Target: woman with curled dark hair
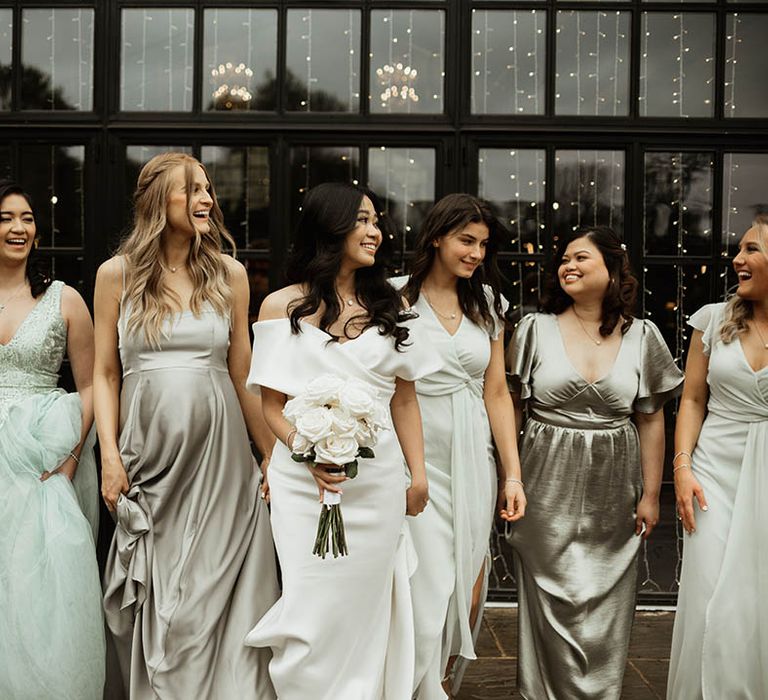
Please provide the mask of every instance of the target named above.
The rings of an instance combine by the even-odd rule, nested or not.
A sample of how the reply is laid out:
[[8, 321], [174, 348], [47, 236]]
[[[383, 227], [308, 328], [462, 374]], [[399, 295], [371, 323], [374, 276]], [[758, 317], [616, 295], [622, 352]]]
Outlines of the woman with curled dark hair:
[[[413, 620], [408, 581], [409, 565], [403, 532], [405, 514], [418, 515], [428, 503], [421, 420], [413, 382], [438, 367], [438, 360], [413, 325], [402, 298], [386, 281], [386, 250], [391, 240], [382, 233], [380, 208], [374, 194], [348, 184], [328, 183], [313, 188], [305, 197], [288, 271], [290, 285], [267, 296], [254, 329], [253, 357], [248, 387], [261, 393], [264, 418], [277, 439], [269, 466], [272, 527], [283, 576], [282, 597], [246, 637], [249, 646], [272, 648], [271, 679], [280, 700], [339, 700], [400, 700], [411, 697], [414, 659]], [[291, 452], [306, 452], [308, 444], [282, 413], [288, 399], [301, 396], [315, 379], [340, 385], [350, 378], [366, 385], [377, 397], [372, 403], [386, 428], [379, 434], [374, 457], [360, 459], [359, 474], [352, 480], [333, 465], [318, 458], [298, 465]], [[332, 501], [326, 492], [340, 496], [349, 556], [320, 558], [314, 554], [320, 504]], [[326, 438], [328, 429], [318, 430], [316, 445]], [[411, 475], [409, 488], [403, 470], [404, 461]], [[331, 440], [322, 443], [331, 461]]]
[[524, 699], [557, 700], [564, 698], [619, 699], [634, 611], [640, 534], [647, 539], [657, 523], [664, 450], [664, 403], [680, 393], [683, 379], [654, 323], [632, 317], [638, 283], [631, 272], [625, 247], [609, 227], [584, 227], [560, 239], [547, 278], [541, 313], [527, 314], [516, 330], [510, 353], [516, 405], [528, 413], [521, 448], [522, 475], [528, 500], [527, 518], [508, 525], [507, 538], [515, 550], [519, 603], [519, 645], [518, 687]]

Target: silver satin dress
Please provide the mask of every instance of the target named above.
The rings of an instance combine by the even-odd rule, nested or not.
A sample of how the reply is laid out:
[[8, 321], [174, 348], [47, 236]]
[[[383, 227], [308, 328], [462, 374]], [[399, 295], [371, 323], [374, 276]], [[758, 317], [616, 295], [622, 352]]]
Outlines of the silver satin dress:
[[141, 335], [127, 333], [124, 313], [118, 323], [123, 380], [120, 402], [120, 451], [131, 488], [118, 500], [116, 528], [105, 573], [105, 612], [120, 667], [122, 683], [108, 684], [107, 697], [114, 699], [122, 692], [132, 700], [196, 698], [211, 700], [270, 700], [275, 697], [268, 674], [269, 651], [243, 646], [246, 633], [278, 598], [276, 567], [267, 507], [259, 496], [259, 478], [238, 399], [228, 371], [229, 321], [208, 308], [197, 317], [190, 312], [178, 313], [166, 326], [161, 350], [152, 349]]
[[638, 434], [630, 418], [634, 412], [653, 413], [682, 391], [682, 377], [654, 323], [636, 319], [623, 338], [613, 368], [603, 377], [591, 384], [581, 377], [567, 357], [557, 318], [549, 314], [529, 314], [518, 325], [510, 351], [513, 386], [529, 407], [521, 448], [522, 473], [528, 501], [525, 519], [508, 526], [507, 539], [515, 550], [519, 603], [519, 690], [526, 700], [609, 700], [620, 696], [636, 596], [637, 556], [641, 540], [634, 534], [636, 506], [643, 492]]

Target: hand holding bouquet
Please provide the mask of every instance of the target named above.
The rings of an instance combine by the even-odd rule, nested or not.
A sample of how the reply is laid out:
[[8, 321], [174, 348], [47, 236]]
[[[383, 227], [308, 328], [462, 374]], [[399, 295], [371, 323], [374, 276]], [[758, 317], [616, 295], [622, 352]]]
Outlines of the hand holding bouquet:
[[[334, 465], [349, 478], [355, 478], [358, 472], [358, 458], [373, 458], [379, 430], [386, 429], [386, 415], [375, 389], [364, 382], [354, 379], [344, 379], [336, 375], [325, 374], [318, 377], [308, 384], [304, 392], [285, 403], [283, 415], [296, 430], [291, 447], [294, 461]], [[323, 558], [332, 547], [334, 558], [348, 553], [340, 504], [341, 494], [325, 490], [313, 553]]]

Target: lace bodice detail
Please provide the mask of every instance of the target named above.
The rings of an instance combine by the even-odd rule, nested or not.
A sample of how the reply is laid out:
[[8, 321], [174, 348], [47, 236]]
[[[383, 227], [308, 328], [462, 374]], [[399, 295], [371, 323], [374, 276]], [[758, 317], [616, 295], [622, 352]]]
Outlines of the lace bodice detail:
[[61, 294], [65, 283], [55, 280], [18, 328], [11, 340], [5, 345], [0, 344], [0, 424], [4, 420], [9, 408], [13, 403], [30, 395], [55, 390], [58, 384], [60, 367], [66, 350], [67, 326], [61, 314]]

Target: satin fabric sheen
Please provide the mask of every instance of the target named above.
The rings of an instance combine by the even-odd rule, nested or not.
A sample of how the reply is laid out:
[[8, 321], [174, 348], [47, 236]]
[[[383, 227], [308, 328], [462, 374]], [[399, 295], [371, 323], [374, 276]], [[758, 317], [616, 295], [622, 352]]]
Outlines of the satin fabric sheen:
[[672, 643], [667, 698], [671, 700], [763, 700], [768, 697], [768, 604], [764, 598], [768, 589], [768, 550], [765, 544], [768, 522], [765, 506], [768, 495], [768, 367], [756, 372], [748, 365], [739, 338], [725, 344], [720, 337], [725, 304], [706, 305], [690, 318], [689, 325], [703, 333], [704, 352], [709, 356], [708, 376], [709, 394], [707, 413], [692, 457], [693, 470], [702, 487], [708, 504], [708, 512], [696, 508], [696, 533], [685, 536], [679, 596]]
[[276, 568], [267, 507], [259, 496], [259, 478], [238, 399], [227, 369], [229, 322], [207, 306], [198, 317], [185, 311], [166, 323], [161, 351], [153, 348], [140, 335], [126, 332], [124, 310], [119, 321], [120, 356], [123, 368], [119, 447], [130, 485], [127, 495], [118, 498], [117, 524], [105, 572], [105, 612], [119, 664], [120, 678], [110, 677], [110, 697], [117, 698], [120, 691], [133, 700], [192, 698], [269, 700], [275, 697], [268, 675], [269, 651], [248, 648], [242, 643], [249, 628], [277, 598]]
[[556, 316], [531, 313], [520, 322], [511, 345], [511, 371], [516, 391], [528, 404], [529, 414], [521, 446], [522, 471], [528, 502], [525, 519], [508, 525], [508, 540], [516, 552], [520, 638], [518, 680], [520, 692], [526, 700], [618, 699], [620, 695], [636, 598], [637, 556], [641, 540], [635, 534], [635, 509], [643, 491], [638, 434], [630, 418], [633, 412], [653, 413], [682, 390], [682, 377], [656, 327], [648, 320], [635, 320], [623, 338], [613, 368], [593, 384], [583, 380], [568, 359]]

